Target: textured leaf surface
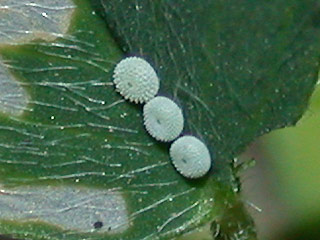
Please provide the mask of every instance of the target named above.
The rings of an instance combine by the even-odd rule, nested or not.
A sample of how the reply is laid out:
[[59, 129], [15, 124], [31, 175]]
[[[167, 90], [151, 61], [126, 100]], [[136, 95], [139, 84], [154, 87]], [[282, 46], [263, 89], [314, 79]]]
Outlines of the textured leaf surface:
[[[10, 195], [12, 198], [2, 198], [2, 205], [9, 204], [7, 199], [16, 204], [19, 195], [32, 197], [36, 188], [41, 200], [47, 202], [53, 212], [68, 211], [76, 216], [75, 223], [53, 225], [69, 213], [58, 215], [51, 225], [47, 212], [35, 207], [27, 215], [23, 204], [15, 205], [17, 213], [12, 215], [0, 214], [0, 232], [21, 238], [42, 239], [167, 239], [192, 229], [202, 223], [215, 219], [218, 229], [228, 229], [219, 235], [225, 239], [230, 235], [248, 239], [251, 233], [250, 224], [230, 189], [236, 186], [232, 160], [250, 142], [257, 136], [276, 128], [295, 123], [303, 113], [317, 78], [320, 36], [318, 23], [319, 7], [316, 0], [298, 1], [146, 1], [126, 1], [108, 0], [92, 1], [78, 0], [68, 33], [59, 35], [55, 41], [36, 40], [30, 43], [21, 42], [17, 45], [2, 45], [0, 51], [3, 64], [29, 95], [29, 103], [22, 116], [13, 116], [6, 112], [0, 116], [0, 167], [3, 190], [0, 194]], [[185, 133], [198, 136], [206, 143], [215, 159], [213, 168], [207, 177], [196, 181], [186, 180], [175, 171], [169, 160], [168, 149], [169, 145], [156, 142], [143, 130], [141, 106], [126, 102], [115, 92], [111, 77], [114, 66], [126, 54], [142, 56], [154, 66], [161, 80], [161, 94], [171, 97], [183, 108], [186, 121]], [[121, 215], [125, 231], [112, 224], [95, 230], [94, 224], [111, 209], [108, 204], [99, 207], [98, 201], [92, 201], [91, 208], [97, 209], [95, 216], [90, 210], [90, 198], [79, 197], [84, 192], [90, 196], [105, 194], [105, 201], [115, 202], [120, 195], [117, 206], [125, 209], [116, 213]], [[80, 226], [88, 222], [92, 224], [92, 232], [82, 232], [73, 227], [78, 221]], [[72, 200], [63, 197], [66, 190], [76, 192]], [[229, 225], [228, 216], [232, 216], [233, 224]], [[84, 217], [83, 221], [78, 217], [81, 213]], [[26, 219], [21, 223], [21, 215]], [[59, 189], [55, 195], [53, 189]]]

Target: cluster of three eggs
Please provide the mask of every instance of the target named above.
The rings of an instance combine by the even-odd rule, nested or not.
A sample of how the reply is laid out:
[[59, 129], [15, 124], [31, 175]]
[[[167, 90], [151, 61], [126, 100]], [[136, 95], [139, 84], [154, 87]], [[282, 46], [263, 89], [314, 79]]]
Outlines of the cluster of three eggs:
[[152, 137], [159, 141], [168, 142], [175, 141], [171, 144], [170, 151], [170, 156], [173, 164], [178, 172], [184, 176], [190, 178], [198, 178], [204, 176], [209, 170], [211, 166], [211, 161], [210, 154], [205, 144], [197, 138], [193, 136], [180, 136], [183, 130], [184, 124], [184, 118], [181, 108], [175, 102], [168, 98], [163, 96], [156, 96], [160, 86], [160, 82], [156, 73], [150, 64], [142, 58], [136, 57], [128, 57], [119, 62], [116, 66], [114, 72], [113, 79], [116, 89], [125, 99], [138, 104], [145, 104], [143, 108], [144, 124], [147, 131]]

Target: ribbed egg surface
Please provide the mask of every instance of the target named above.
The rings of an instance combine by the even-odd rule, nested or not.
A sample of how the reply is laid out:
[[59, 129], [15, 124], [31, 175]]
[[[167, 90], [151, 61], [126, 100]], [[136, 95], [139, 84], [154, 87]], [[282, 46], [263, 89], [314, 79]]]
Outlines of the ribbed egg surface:
[[209, 170], [211, 166], [211, 159], [209, 151], [205, 144], [197, 138], [192, 136], [183, 136], [178, 139], [171, 145], [170, 150], [170, 155], [172, 162], [175, 167], [177, 171], [185, 177], [190, 178], [199, 178], [205, 175]]
[[117, 64], [115, 68], [113, 77], [115, 86], [117, 91], [126, 99], [132, 102], [139, 103], [143, 103], [147, 102], [153, 98], [157, 93], [159, 89], [159, 79], [156, 73], [152, 67], [148, 62], [141, 58], [137, 57], [129, 57], [124, 59]]
[[144, 105], [143, 111], [144, 119], [144, 124], [149, 134], [157, 140], [166, 142], [171, 141], [178, 137], [181, 133], [183, 129], [184, 124], [184, 120], [183, 116], [182, 111], [177, 104], [170, 99], [162, 96], [159, 96], [154, 98]]

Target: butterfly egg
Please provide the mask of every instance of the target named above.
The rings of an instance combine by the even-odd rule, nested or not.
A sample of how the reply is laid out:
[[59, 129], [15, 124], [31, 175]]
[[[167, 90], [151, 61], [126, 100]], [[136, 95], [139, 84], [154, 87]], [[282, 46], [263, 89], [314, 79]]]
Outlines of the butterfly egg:
[[182, 111], [177, 104], [170, 99], [162, 96], [159, 96], [154, 98], [144, 105], [143, 112], [144, 120], [144, 124], [146, 129], [151, 136], [160, 141], [168, 142], [173, 140], [179, 136], [183, 130], [184, 122]]
[[141, 58], [137, 57], [129, 57], [122, 60], [116, 65], [113, 76], [113, 80], [117, 91], [126, 99], [132, 102], [139, 103], [143, 103], [147, 102], [153, 98], [157, 93], [159, 89], [159, 79], [156, 73], [152, 67], [148, 62]]
[[177, 171], [185, 177], [190, 178], [199, 178], [205, 175], [209, 170], [211, 166], [211, 159], [209, 151], [205, 144], [197, 138], [192, 136], [184, 136], [179, 138], [174, 142], [172, 144], [170, 148], [170, 156], [173, 164]]

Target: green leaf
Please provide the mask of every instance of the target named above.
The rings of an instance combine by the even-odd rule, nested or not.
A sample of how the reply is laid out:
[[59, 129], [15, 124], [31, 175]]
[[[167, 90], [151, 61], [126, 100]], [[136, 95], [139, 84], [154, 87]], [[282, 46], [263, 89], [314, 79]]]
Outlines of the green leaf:
[[[233, 159], [256, 137], [273, 129], [296, 123], [304, 111], [317, 79], [320, 34], [318, 24], [319, 6], [315, 0], [297, 1], [210, 1], [206, 0], [194, 1], [135, 1], [101, 0], [97, 1], [75, 0], [75, 7], [68, 33], [55, 33], [56, 40], [44, 38], [45, 34], [35, 35], [38, 40], [28, 37], [13, 45], [1, 44], [0, 52], [4, 68], [16, 82], [14, 86], [27, 96], [28, 106], [14, 102], [13, 107], [24, 110], [23, 115], [18, 111], [10, 111], [10, 105], [0, 108], [3, 113], [0, 118], [0, 164], [2, 191], [0, 195], [0, 232], [19, 238], [48, 239], [170, 239], [211, 220], [222, 230], [217, 236], [224, 239], [254, 239], [252, 225], [238, 199], [238, 182]], [[146, 133], [143, 126], [142, 107], [125, 101], [116, 93], [112, 84], [112, 71], [115, 65], [125, 55], [140, 55], [154, 66], [161, 80], [160, 94], [171, 97], [183, 108], [186, 126], [184, 133], [198, 136], [208, 145], [215, 163], [209, 175], [199, 180], [188, 180], [179, 175], [171, 165], [168, 152], [169, 144], [158, 143]], [[37, 9], [51, 9], [40, 4]], [[53, 11], [66, 10], [62, 7]]]

